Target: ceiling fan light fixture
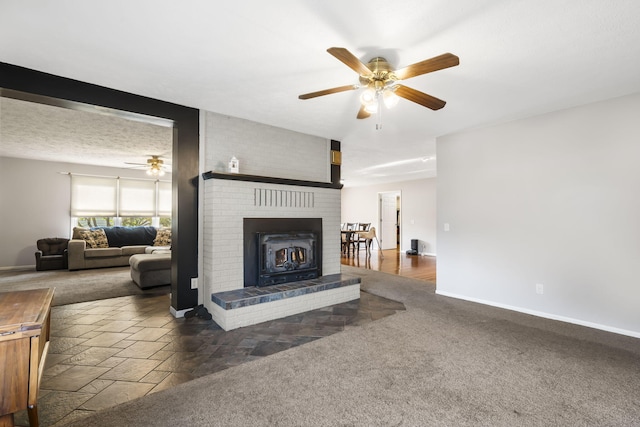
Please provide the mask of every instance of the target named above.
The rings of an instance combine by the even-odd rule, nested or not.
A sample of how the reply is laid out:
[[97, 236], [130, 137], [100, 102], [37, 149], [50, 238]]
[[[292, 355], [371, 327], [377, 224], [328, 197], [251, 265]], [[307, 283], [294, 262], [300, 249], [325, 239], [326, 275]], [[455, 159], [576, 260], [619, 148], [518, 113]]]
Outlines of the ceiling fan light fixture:
[[161, 166], [156, 164], [157, 165], [151, 165], [148, 170], [147, 168], [146, 174], [150, 176], [156, 176], [160, 177], [165, 175], [165, 171], [163, 170]]
[[391, 108], [395, 107], [398, 103], [399, 99], [395, 92], [395, 88], [391, 87], [389, 87], [384, 90], [382, 95], [384, 104], [387, 108]]
[[376, 102], [376, 91], [373, 87], [369, 87], [363, 91], [360, 98], [361, 103], [366, 106]]
[[377, 99], [372, 102], [368, 104], [365, 105], [365, 111], [371, 114], [373, 114], [377, 113], [379, 108], [378, 104]]
[[164, 162], [156, 156], [152, 156], [152, 158], [147, 160], [148, 169], [146, 170], [147, 175], [157, 177], [166, 175], [162, 165]]

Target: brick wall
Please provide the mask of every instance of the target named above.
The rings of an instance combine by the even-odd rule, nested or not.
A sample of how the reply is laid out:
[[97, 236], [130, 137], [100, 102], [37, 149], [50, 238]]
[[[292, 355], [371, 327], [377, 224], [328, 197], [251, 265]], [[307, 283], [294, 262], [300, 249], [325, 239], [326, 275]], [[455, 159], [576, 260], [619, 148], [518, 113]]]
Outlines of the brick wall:
[[241, 119], [208, 112], [205, 115], [205, 129], [207, 145], [205, 156], [205, 171], [226, 172], [229, 160], [234, 156], [239, 160], [241, 174], [324, 182], [331, 182], [329, 157], [330, 153], [330, 140]]
[[[244, 286], [243, 267], [243, 218], [323, 218], [323, 275], [340, 273], [340, 190], [331, 189], [313, 188], [216, 179], [204, 180], [204, 198], [203, 263], [204, 281], [208, 289], [206, 294], [241, 288]], [[312, 195], [312, 203], [287, 205], [287, 197], [283, 198], [280, 204], [262, 205], [260, 198], [256, 196], [266, 190], [272, 190], [286, 195], [305, 193]]]
[[[340, 190], [220, 179], [206, 179], [203, 185], [203, 276], [200, 282], [205, 305], [217, 321], [236, 325], [244, 325], [247, 319], [257, 320], [277, 317], [264, 313], [265, 309], [279, 311], [276, 303], [269, 308], [256, 306], [243, 311], [242, 320], [225, 319], [228, 314], [218, 314], [219, 308], [211, 302], [211, 293], [244, 288], [243, 253], [243, 218], [323, 218], [323, 275], [340, 273], [340, 225], [341, 203]], [[205, 150], [204, 157], [205, 171], [226, 172], [228, 160], [233, 156], [240, 160], [240, 174], [323, 182], [331, 182], [330, 169], [330, 140], [212, 113], [205, 113], [203, 126]], [[317, 297], [297, 299], [285, 303], [297, 312], [317, 308]], [[332, 292], [322, 297], [332, 304]], [[357, 297], [352, 289], [349, 299]]]

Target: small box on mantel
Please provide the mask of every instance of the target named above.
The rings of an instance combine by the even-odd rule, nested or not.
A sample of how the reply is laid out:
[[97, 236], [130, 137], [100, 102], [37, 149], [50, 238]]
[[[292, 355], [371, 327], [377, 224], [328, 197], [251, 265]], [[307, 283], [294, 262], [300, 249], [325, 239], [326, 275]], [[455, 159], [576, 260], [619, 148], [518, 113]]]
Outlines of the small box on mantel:
[[228, 164], [228, 172], [231, 173], [239, 173], [239, 161], [234, 155], [230, 160]]

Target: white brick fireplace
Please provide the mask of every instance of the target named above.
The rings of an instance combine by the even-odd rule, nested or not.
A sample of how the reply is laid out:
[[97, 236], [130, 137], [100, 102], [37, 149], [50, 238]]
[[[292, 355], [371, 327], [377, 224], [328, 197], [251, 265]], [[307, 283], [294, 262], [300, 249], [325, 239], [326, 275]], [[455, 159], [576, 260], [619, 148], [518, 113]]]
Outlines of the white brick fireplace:
[[[331, 188], [330, 155], [330, 141], [324, 139], [212, 113], [204, 113], [205, 168], [213, 172], [203, 181], [202, 202], [202, 281], [203, 303], [218, 324], [226, 330], [249, 325], [359, 298], [359, 283], [342, 286], [285, 299], [228, 310], [212, 302], [211, 294], [244, 289], [243, 222], [245, 218], [322, 218], [322, 277], [340, 274], [340, 219], [341, 201], [339, 188]], [[226, 166], [231, 157], [236, 157], [240, 164], [240, 175], [226, 175]]]

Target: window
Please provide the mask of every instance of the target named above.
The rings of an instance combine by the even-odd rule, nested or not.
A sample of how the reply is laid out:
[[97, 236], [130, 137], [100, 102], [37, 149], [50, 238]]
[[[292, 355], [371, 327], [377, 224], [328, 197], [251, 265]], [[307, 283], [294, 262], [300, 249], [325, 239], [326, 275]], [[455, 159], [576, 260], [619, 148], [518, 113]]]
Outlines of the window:
[[167, 227], [171, 227], [171, 183], [166, 181], [112, 177], [105, 177], [78, 175], [71, 175], [71, 213], [73, 225], [90, 228], [95, 227], [120, 225], [125, 226], [136, 226], [149, 225]]
[[148, 226], [153, 225], [154, 221], [152, 217], [125, 217], [120, 220], [122, 226]]
[[77, 226], [85, 228], [102, 227], [107, 227], [116, 225], [117, 219], [116, 217], [77, 217]]

